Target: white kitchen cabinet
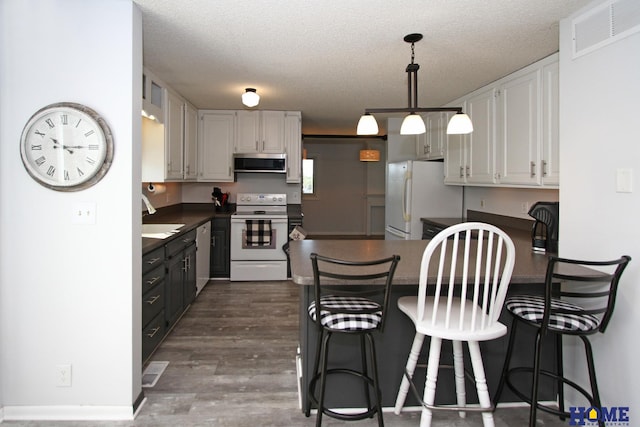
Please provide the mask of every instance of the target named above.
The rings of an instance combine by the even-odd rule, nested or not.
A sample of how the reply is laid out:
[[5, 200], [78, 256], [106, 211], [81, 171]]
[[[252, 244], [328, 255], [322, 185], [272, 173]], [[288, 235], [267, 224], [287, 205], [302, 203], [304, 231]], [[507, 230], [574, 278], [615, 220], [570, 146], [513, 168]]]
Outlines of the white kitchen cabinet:
[[189, 103], [185, 102], [183, 107], [184, 111], [184, 175], [183, 173], [184, 180], [192, 181], [197, 179], [197, 139], [198, 117], [198, 112], [196, 108]]
[[165, 180], [182, 180], [184, 172], [184, 143], [183, 139], [184, 117], [184, 109], [183, 111], [184, 100], [171, 90], [166, 90], [165, 121], [165, 141], [166, 165]]
[[542, 150], [541, 169], [540, 171], [543, 185], [548, 186], [559, 186], [559, 68], [559, 63], [555, 61], [544, 66], [542, 70], [542, 82], [543, 86], [542, 95]]
[[160, 123], [162, 123], [164, 119], [164, 84], [154, 76], [152, 72], [145, 68], [144, 67], [142, 78], [142, 86], [143, 110], [145, 115]]
[[264, 110], [256, 111], [247, 111], [237, 110], [235, 153], [275, 153], [280, 154], [284, 153], [284, 135], [285, 111], [268, 111]]
[[197, 110], [179, 95], [166, 87], [162, 89], [164, 106], [159, 120], [143, 119], [142, 172], [142, 182], [156, 182], [194, 180], [197, 169], [196, 164], [197, 142], [196, 138], [197, 120]]
[[[444, 141], [444, 164], [445, 176], [444, 180], [445, 184], [451, 184], [456, 185], [465, 184], [470, 170], [467, 166], [467, 155], [466, 148], [468, 141], [468, 135], [456, 134], [448, 135], [445, 130]], [[461, 107], [466, 112], [466, 102], [463, 98], [452, 102], [449, 106]], [[451, 114], [446, 114], [447, 125]]]
[[544, 186], [554, 187], [558, 185], [559, 170], [558, 155], [559, 149], [558, 126], [558, 55], [554, 54], [480, 89], [450, 104], [452, 106], [461, 106], [470, 117], [474, 125], [474, 132], [466, 136], [448, 135], [445, 140], [445, 183], [458, 185], [463, 184], [469, 185], [517, 187]]
[[494, 184], [495, 158], [494, 146], [495, 136], [496, 110], [495, 105], [495, 96], [496, 92], [494, 88], [486, 88], [475, 92], [470, 96], [466, 103], [466, 111], [473, 123], [474, 131], [467, 135], [465, 147], [466, 151], [466, 176], [468, 184]]
[[447, 114], [444, 112], [433, 112], [424, 114], [422, 116], [425, 123], [426, 132], [416, 136], [416, 157], [420, 160], [432, 160], [444, 158], [445, 142], [446, 138]]
[[[476, 91], [469, 95], [463, 100], [451, 103], [451, 106], [462, 107], [472, 120], [475, 129], [471, 134], [463, 135], [446, 135], [445, 129], [445, 183], [450, 184], [483, 185], [490, 185], [494, 183], [495, 158], [494, 153], [495, 125], [495, 88], [488, 87]], [[453, 113], [445, 114], [446, 124]]]
[[301, 163], [302, 159], [301, 150], [301, 112], [285, 112], [284, 133], [284, 142], [287, 165], [286, 182], [289, 183], [301, 183]]
[[234, 178], [233, 167], [232, 163], [233, 159], [233, 151], [235, 139], [236, 119], [236, 112], [223, 110], [200, 110], [199, 115], [198, 150], [198, 181], [234, 182]]
[[539, 169], [540, 154], [539, 121], [540, 117], [539, 106], [539, 95], [540, 69], [536, 67], [532, 70], [517, 73], [502, 81], [498, 89], [498, 119], [499, 129], [496, 147], [498, 163], [497, 172], [500, 184], [519, 185], [537, 185], [541, 184]]

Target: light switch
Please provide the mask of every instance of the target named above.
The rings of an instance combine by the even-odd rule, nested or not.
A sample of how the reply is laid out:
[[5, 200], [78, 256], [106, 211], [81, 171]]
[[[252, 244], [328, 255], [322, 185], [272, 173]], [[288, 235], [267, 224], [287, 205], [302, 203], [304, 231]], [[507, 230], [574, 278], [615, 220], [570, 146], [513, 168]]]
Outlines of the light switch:
[[632, 169], [626, 168], [618, 168], [616, 176], [616, 192], [623, 193], [631, 193], [633, 189], [633, 173]]
[[72, 223], [77, 224], [83, 224], [94, 225], [96, 222], [96, 202], [78, 202], [73, 205], [72, 212]]

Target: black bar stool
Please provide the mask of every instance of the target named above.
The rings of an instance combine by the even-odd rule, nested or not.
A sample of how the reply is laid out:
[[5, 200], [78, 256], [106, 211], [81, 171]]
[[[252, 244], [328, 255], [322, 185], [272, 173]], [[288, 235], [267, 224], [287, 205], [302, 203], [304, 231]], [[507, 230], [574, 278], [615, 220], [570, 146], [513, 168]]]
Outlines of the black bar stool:
[[[562, 419], [568, 418], [571, 413], [564, 411], [564, 384], [572, 387], [584, 396], [592, 407], [601, 408], [601, 403], [597, 385], [593, 354], [588, 336], [599, 332], [604, 333], [613, 313], [619, 279], [631, 259], [628, 255], [612, 261], [582, 261], [550, 256], [547, 268], [544, 295], [519, 295], [507, 298], [505, 306], [514, 319], [511, 329], [506, 357], [500, 381], [493, 401], [498, 402], [505, 384], [520, 398], [531, 405], [529, 425], [535, 427], [537, 409], [557, 415]], [[584, 343], [591, 388], [591, 393], [564, 376], [562, 365], [562, 338], [565, 334], [579, 337]], [[509, 367], [513, 350], [517, 327], [520, 323], [537, 328], [534, 354], [533, 367]], [[540, 366], [541, 340], [548, 333], [556, 334], [558, 348], [556, 372], [542, 370]], [[538, 403], [539, 379], [541, 375], [556, 380], [558, 385], [558, 409]], [[529, 396], [516, 388], [511, 380], [511, 375], [526, 373], [532, 376], [532, 385]], [[559, 283], [567, 289], [552, 288], [552, 285]], [[601, 420], [600, 425], [605, 426]]]
[[[381, 395], [378, 378], [375, 348], [372, 331], [383, 331], [390, 294], [390, 288], [400, 256], [395, 255], [387, 258], [368, 261], [350, 261], [331, 258], [312, 253], [311, 258], [314, 275], [314, 300], [307, 309], [318, 330], [318, 337], [313, 375], [309, 383], [309, 400], [318, 408], [316, 422], [316, 426], [321, 426], [323, 414], [342, 420], [359, 420], [372, 417], [377, 413], [379, 426], [383, 426]], [[364, 412], [354, 414], [338, 412], [325, 407], [327, 376], [334, 374], [354, 375], [363, 381], [367, 408]], [[334, 333], [359, 336], [362, 371], [345, 368], [327, 368], [330, 339]], [[370, 388], [374, 391], [375, 401], [372, 406]], [[305, 416], [309, 416], [311, 404], [308, 404]], [[316, 392], [318, 379], [320, 381], [318, 398]]]

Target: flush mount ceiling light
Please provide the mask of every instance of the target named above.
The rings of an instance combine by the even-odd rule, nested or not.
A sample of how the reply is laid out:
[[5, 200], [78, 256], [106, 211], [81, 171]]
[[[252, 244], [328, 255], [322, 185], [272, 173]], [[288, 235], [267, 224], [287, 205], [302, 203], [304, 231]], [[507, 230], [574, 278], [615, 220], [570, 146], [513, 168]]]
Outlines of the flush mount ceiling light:
[[384, 108], [366, 109], [363, 115], [358, 122], [357, 131], [357, 135], [374, 135], [378, 133], [378, 126], [373, 114], [378, 113], [409, 113], [402, 122], [400, 133], [404, 135], [420, 134], [425, 133], [426, 129], [422, 117], [416, 113], [431, 112], [456, 112], [450, 120], [447, 129], [447, 134], [467, 134], [473, 132], [473, 126], [469, 117], [462, 112], [462, 108], [454, 107], [419, 108], [417, 99], [418, 89], [417, 73], [419, 69], [419, 64], [414, 63], [414, 51], [415, 43], [419, 41], [423, 38], [423, 34], [413, 33], [404, 37], [404, 41], [411, 44], [411, 63], [407, 65], [406, 70], [408, 77], [408, 108]]
[[256, 93], [256, 89], [254, 88], [246, 88], [244, 93], [242, 95], [242, 102], [245, 106], [250, 107], [254, 107], [258, 105], [260, 98], [260, 96]]

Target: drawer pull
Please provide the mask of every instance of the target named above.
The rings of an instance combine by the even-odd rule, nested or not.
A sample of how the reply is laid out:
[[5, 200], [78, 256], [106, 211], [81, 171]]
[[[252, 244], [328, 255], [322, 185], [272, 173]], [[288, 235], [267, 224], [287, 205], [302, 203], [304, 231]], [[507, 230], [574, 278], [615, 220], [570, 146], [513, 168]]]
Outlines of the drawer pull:
[[159, 325], [158, 327], [154, 328], [152, 332], [146, 335], [150, 338], [153, 338], [154, 336], [161, 328]]
[[156, 276], [146, 281], [146, 284], [150, 286], [152, 285], [160, 279], [160, 276]]
[[150, 305], [154, 304], [161, 296], [162, 295], [156, 295], [147, 300], [146, 302]]
[[149, 259], [147, 262], [148, 265], [152, 265], [154, 264], [162, 258], [158, 257], [157, 258]]

